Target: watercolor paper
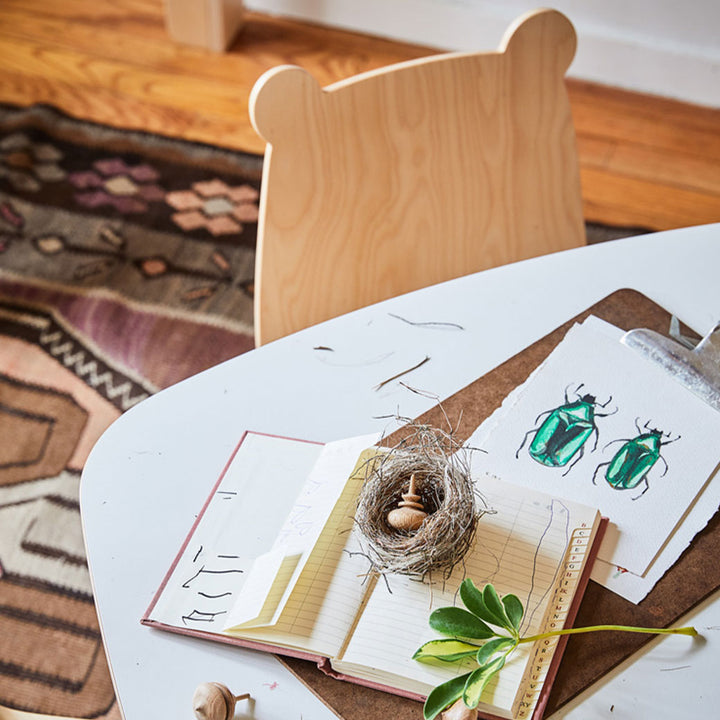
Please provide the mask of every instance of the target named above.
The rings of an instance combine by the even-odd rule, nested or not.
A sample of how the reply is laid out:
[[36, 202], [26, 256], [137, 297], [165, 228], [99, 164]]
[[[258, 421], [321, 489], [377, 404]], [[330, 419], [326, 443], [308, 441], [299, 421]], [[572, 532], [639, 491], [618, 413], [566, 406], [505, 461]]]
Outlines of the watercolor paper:
[[[720, 415], [638, 354], [618, 342], [620, 331], [594, 318], [574, 328], [524, 385], [510, 395], [504, 404], [467, 442], [488, 452], [473, 454], [473, 473], [490, 472], [512, 482], [599, 508], [612, 521], [598, 556], [608, 564], [641, 576], [647, 572], [717, 468], [719, 457], [716, 440], [720, 433]], [[663, 560], [672, 562], [678, 555], [663, 555]], [[691, 531], [693, 536], [706, 521]]]

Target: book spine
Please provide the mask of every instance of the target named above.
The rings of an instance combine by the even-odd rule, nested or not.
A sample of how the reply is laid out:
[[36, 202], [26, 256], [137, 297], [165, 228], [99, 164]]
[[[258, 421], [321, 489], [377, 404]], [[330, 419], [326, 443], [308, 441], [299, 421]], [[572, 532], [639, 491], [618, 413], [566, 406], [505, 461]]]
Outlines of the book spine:
[[[545, 627], [545, 632], [563, 629], [566, 624], [577, 588], [581, 578], [586, 556], [590, 548], [592, 533], [592, 528], [578, 528], [573, 531], [562, 574], [554, 590], [552, 601], [549, 606], [548, 617]], [[516, 717], [520, 720], [525, 720], [532, 717], [548, 674], [559, 638], [552, 637], [539, 640], [534, 646], [530, 672], [524, 693], [519, 701]]]

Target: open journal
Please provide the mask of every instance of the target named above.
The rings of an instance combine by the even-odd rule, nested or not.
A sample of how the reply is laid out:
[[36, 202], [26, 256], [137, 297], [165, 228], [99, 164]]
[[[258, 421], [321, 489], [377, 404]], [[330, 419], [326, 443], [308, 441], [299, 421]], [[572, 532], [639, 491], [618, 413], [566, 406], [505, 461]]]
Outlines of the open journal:
[[[486, 476], [478, 479], [478, 490], [490, 509], [478, 522], [475, 545], [449, 579], [423, 583], [401, 576], [373, 577], [354, 529], [353, 514], [368, 460], [384, 450], [375, 446], [378, 436], [364, 436], [323, 445], [246, 432], [217, 483], [142, 621], [150, 626], [317, 661], [322, 669], [339, 677], [411, 697], [424, 698], [435, 685], [467, 671], [461, 664], [425, 664], [411, 659], [416, 648], [435, 635], [426, 622], [433, 608], [458, 604], [457, 590], [464, 577], [471, 577], [479, 587], [491, 581], [501, 595], [512, 592], [521, 599], [526, 609], [521, 633], [528, 635], [562, 627], [571, 621], [588, 576], [601, 520], [596, 510]], [[504, 718], [532, 718], [557, 663], [558, 638], [519, 648], [485, 691], [479, 711]]]

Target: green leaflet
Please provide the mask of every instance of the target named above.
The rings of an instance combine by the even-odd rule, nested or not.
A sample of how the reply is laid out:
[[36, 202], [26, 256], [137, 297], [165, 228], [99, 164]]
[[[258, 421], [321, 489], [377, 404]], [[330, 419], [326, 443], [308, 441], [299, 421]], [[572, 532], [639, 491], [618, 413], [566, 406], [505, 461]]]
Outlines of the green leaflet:
[[495, 624], [510, 630], [514, 627], [506, 615], [504, 606], [499, 597], [493, 585], [488, 584], [484, 587], [482, 595], [484, 603], [487, 609], [496, 619]]
[[524, 612], [523, 605], [517, 596], [513, 594], [508, 594], [502, 597], [502, 602], [507, 616], [515, 630], [519, 632], [520, 625]]
[[[536, 635], [520, 637], [519, 630], [524, 612], [523, 605], [517, 596], [508, 593], [501, 599], [491, 584], [486, 585], [482, 593], [469, 578], [460, 585], [460, 597], [469, 610], [453, 607], [439, 608], [431, 614], [429, 624], [435, 630], [452, 638], [429, 641], [419, 648], [413, 657], [418, 660], [436, 659], [448, 662], [465, 659], [474, 655], [479, 667], [474, 671], [452, 679], [436, 687], [427, 698], [424, 708], [424, 720], [433, 720], [437, 715], [462, 697], [464, 704], [471, 708], [476, 707], [485, 688], [494, 675], [504, 667], [506, 659], [519, 644], [561, 635], [608, 630], [649, 633], [698, 635], [694, 627], [660, 629], [605, 625], [573, 629], [550, 631]], [[486, 623], [503, 628], [509, 632], [510, 637], [504, 636], [489, 627]], [[477, 645], [459, 640], [457, 637], [488, 641]]]
[[517, 643], [513, 639], [507, 638], [497, 638], [488, 641], [477, 651], [476, 658], [476, 662], [481, 666], [488, 662], [492, 655], [502, 650], [511, 649], [515, 647]]
[[[488, 583], [482, 592], [476, 587], [472, 579], [467, 578], [460, 584], [460, 595], [464, 604], [470, 612], [487, 623], [504, 628], [511, 632], [518, 629], [508, 615], [505, 602], [501, 601], [494, 587]], [[510, 605], [513, 612], [517, 611], [515, 601], [511, 600]], [[516, 600], [519, 605], [521, 603], [515, 596], [510, 596]], [[520, 609], [522, 615], [522, 605]]]
[[423, 707], [424, 720], [432, 720], [447, 707], [463, 695], [466, 683], [470, 677], [472, 673], [466, 673], [466, 674], [456, 677], [435, 687], [428, 696]]
[[427, 642], [418, 649], [413, 656], [413, 659], [420, 660], [434, 659], [441, 660], [445, 662], [453, 662], [465, 658], [475, 656], [480, 648], [476, 645], [452, 639], [441, 639]]
[[478, 589], [470, 578], [466, 578], [460, 585], [460, 596], [462, 601], [469, 611], [487, 623], [498, 625], [498, 618], [488, 610], [484, 601], [482, 592]]
[[438, 632], [449, 636], [476, 639], [486, 639], [494, 637], [496, 633], [481, 620], [470, 612], [457, 607], [446, 607], [437, 609], [431, 613], [429, 620], [430, 627]]
[[465, 703], [468, 707], [475, 708], [478, 704], [483, 691], [488, 683], [495, 674], [504, 666], [506, 655], [502, 655], [473, 671], [467, 680], [462, 696]]

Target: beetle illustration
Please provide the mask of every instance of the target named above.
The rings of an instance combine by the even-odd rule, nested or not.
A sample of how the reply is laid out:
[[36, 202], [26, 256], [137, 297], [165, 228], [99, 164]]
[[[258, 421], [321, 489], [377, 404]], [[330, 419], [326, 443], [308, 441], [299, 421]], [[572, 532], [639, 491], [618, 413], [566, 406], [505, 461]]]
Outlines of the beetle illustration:
[[604, 449], [617, 442], [624, 443], [609, 462], [599, 464], [593, 475], [593, 483], [596, 484], [597, 475], [601, 467], [607, 468], [604, 474], [605, 479], [610, 486], [617, 490], [633, 489], [644, 483], [644, 489], [633, 501], [645, 494], [649, 488], [648, 475], [651, 470], [659, 460], [664, 464], [665, 468], [659, 477], [663, 477], [668, 471], [667, 463], [661, 454], [661, 447], [680, 439], [680, 435], [670, 440], [670, 434], [649, 426], [649, 421], [641, 428], [637, 417], [635, 424], [638, 435], [634, 438], [623, 440], [614, 440], [607, 444]]
[[563, 474], [567, 474], [583, 455], [586, 441], [595, 433], [593, 452], [597, 448], [598, 434], [595, 418], [608, 416], [617, 412], [617, 408], [611, 413], [597, 413], [596, 408], [606, 408], [612, 400], [612, 396], [603, 404], [598, 403], [595, 396], [589, 394], [579, 395], [585, 383], [581, 383], [574, 392], [576, 399], [571, 401], [568, 394], [570, 384], [565, 388], [563, 405], [542, 413], [535, 420], [536, 425], [545, 414], [547, 416], [539, 426], [527, 432], [516, 454], [516, 459], [530, 435], [535, 434], [528, 451], [531, 457], [540, 464], [551, 467], [564, 467], [574, 458]]

